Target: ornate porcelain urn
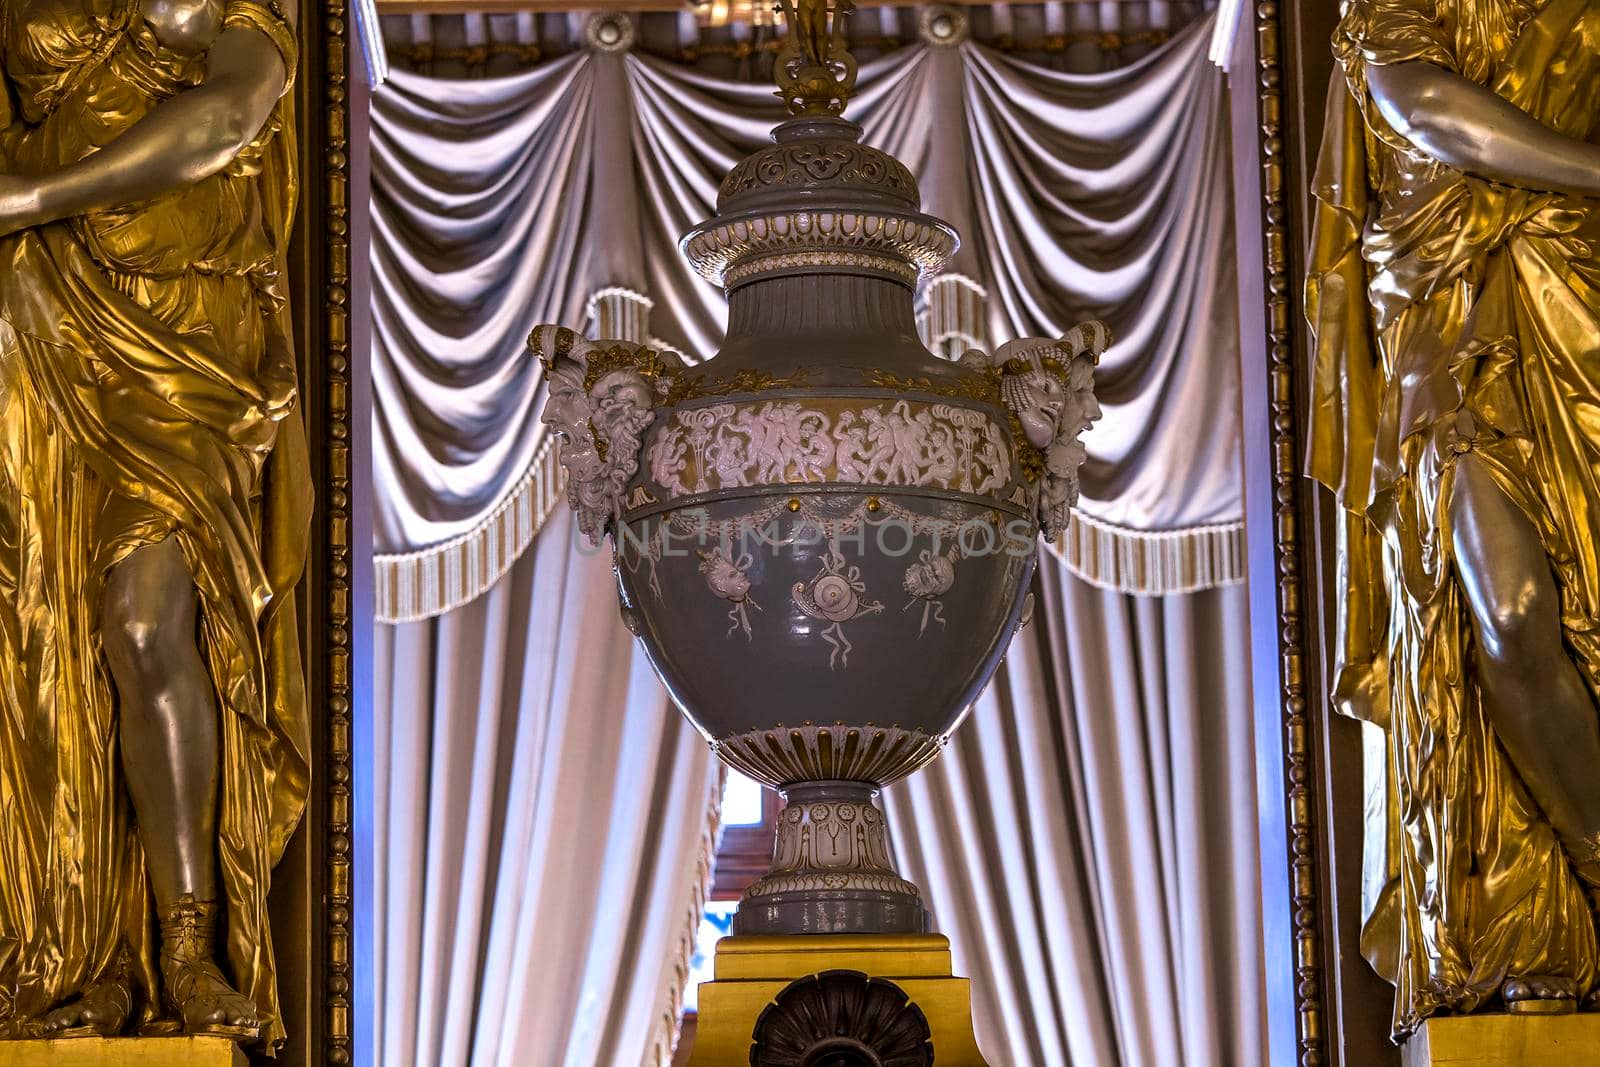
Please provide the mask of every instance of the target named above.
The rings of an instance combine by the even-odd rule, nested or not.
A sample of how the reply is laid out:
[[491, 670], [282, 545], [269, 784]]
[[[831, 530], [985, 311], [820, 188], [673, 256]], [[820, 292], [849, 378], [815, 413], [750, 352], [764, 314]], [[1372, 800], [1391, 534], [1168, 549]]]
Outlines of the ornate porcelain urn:
[[1084, 453], [1078, 437], [1100, 413], [1092, 395], [1093, 365], [1108, 341], [1104, 327], [1088, 323], [1060, 341], [1024, 340], [953, 362], [935, 357], [919, 340], [913, 311], [916, 286], [957, 248], [956, 233], [920, 211], [917, 182], [901, 162], [859, 142], [861, 129], [840, 117], [855, 74], [838, 27], [807, 30], [818, 5], [804, 5], [778, 80], [795, 117], [775, 129], [772, 143], [741, 162], [721, 184], [717, 215], [684, 237], [681, 250], [704, 276], [725, 287], [730, 311], [726, 343], [715, 357], [692, 367], [670, 353], [540, 326], [529, 342], [550, 376], [545, 420], [560, 436], [571, 502], [585, 536], [611, 539], [623, 615], [678, 704], [728, 765], [785, 794], [771, 872], [749, 889], [736, 916], [736, 933], [922, 933], [929, 923], [917, 888], [894, 871], [876, 791], [930, 763], [992, 675], [1022, 618], [1040, 532], [1053, 539], [1066, 522]]

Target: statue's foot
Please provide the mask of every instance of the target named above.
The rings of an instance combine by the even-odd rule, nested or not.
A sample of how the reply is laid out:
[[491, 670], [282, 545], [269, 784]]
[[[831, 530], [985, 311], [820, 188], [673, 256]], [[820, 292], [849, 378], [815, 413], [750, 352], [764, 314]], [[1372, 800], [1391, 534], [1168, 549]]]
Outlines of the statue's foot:
[[244, 1044], [259, 1041], [263, 1025], [255, 1004], [231, 986], [215, 963], [215, 931], [218, 908], [216, 904], [197, 902], [186, 896], [161, 923], [163, 939], [160, 964], [164, 987], [163, 999], [171, 1017], [167, 1022], [169, 1026], [180, 1024], [184, 1034], [225, 1037]]
[[181, 1024], [182, 1032], [194, 1036], [221, 1036], [243, 1043], [255, 1042], [261, 1037], [262, 1025], [254, 1003], [231, 987], [214, 963], [208, 960], [170, 960], [163, 958], [162, 965], [168, 1009]]
[[96, 983], [74, 1000], [53, 1010], [35, 1021], [31, 1029], [36, 1037], [46, 1039], [85, 1037], [115, 1037], [123, 1032], [132, 1016], [134, 1003], [132, 984], [126, 976], [118, 975]]
[[1502, 995], [1510, 1012], [1521, 1014], [1569, 1014], [1578, 1011], [1576, 983], [1571, 978], [1546, 976], [1526, 976], [1506, 980], [1502, 986]]

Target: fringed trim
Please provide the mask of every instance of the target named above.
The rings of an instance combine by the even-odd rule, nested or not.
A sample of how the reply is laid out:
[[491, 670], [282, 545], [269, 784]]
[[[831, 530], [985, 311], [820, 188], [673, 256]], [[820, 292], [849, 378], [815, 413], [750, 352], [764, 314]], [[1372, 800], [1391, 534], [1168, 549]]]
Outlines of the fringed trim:
[[417, 622], [455, 610], [487, 592], [523, 554], [553, 511], [564, 504], [565, 472], [557, 460], [556, 436], [547, 434], [527, 471], [504, 501], [475, 529], [453, 540], [411, 553], [375, 556], [376, 579], [375, 607], [377, 622], [389, 624]]
[[952, 272], [938, 275], [928, 282], [925, 293], [925, 310], [918, 318], [919, 332], [924, 343], [936, 354], [949, 359], [958, 359], [966, 350], [974, 348], [987, 350], [984, 309], [987, 296], [986, 290], [975, 280], [962, 274]]
[[1246, 574], [1243, 522], [1221, 523], [1169, 531], [1145, 532], [1104, 523], [1075, 511], [1068, 528], [1052, 549], [1070, 571], [1091, 584], [1125, 593], [1156, 596], [1196, 592], [1244, 582]]
[[[489, 590], [526, 550], [555, 509], [564, 504], [565, 472], [556, 460], [557, 448], [553, 435], [543, 442], [525, 478], [479, 528], [454, 540], [415, 553], [375, 556], [377, 622], [395, 624], [427, 620], [465, 605]], [[1246, 572], [1242, 521], [1166, 531], [1144, 532], [1100, 522], [1075, 511], [1069, 529], [1051, 549], [1074, 574], [1096, 586], [1139, 595], [1161, 595], [1199, 591], [1244, 582]]]
[[690, 976], [699, 927], [714, 880], [715, 859], [721, 836], [721, 804], [726, 782], [727, 769], [712, 756], [711, 795], [707, 799], [707, 815], [701, 840], [688, 924], [682, 932], [664, 1013], [646, 1056], [644, 1067], [669, 1067], [674, 1059], [681, 1033], [687, 984]]
[[640, 343], [647, 337], [650, 312], [654, 302], [644, 294], [624, 287], [612, 286], [598, 290], [589, 297], [586, 313], [590, 326], [590, 337], [599, 340], [618, 340]]
[[[524, 553], [554, 509], [562, 504], [566, 475], [558, 460], [558, 448], [553, 434], [545, 434], [529, 466], [502, 503], [473, 530], [449, 541], [405, 554], [380, 555], [375, 558], [377, 622], [392, 624], [422, 621], [462, 607], [488, 591]], [[622, 286], [605, 286], [592, 293], [585, 308], [591, 338], [643, 343], [648, 336], [649, 316], [654, 303], [647, 295]]]

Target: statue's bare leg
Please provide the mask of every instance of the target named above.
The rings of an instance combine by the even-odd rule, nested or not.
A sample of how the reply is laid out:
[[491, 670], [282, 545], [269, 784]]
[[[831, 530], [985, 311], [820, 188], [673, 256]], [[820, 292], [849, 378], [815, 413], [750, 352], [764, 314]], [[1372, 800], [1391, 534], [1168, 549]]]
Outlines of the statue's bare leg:
[[114, 569], [109, 578], [104, 605], [103, 642], [119, 696], [123, 764], [139, 822], [158, 910], [165, 915], [183, 895], [200, 900], [216, 900], [215, 851], [219, 773], [219, 722], [213, 686], [196, 642], [198, 595], [176, 542], [172, 540], [140, 549]]
[[1450, 507], [1456, 568], [1476, 625], [1478, 672], [1491, 722], [1519, 775], [1564, 842], [1578, 869], [1593, 884], [1600, 876], [1596, 836], [1600, 830], [1600, 713], [1564, 642], [1561, 629], [1559, 595], [1541, 540], [1529, 519], [1499, 488], [1484, 463], [1469, 454], [1459, 460]]
[[213, 684], [198, 644], [198, 593], [178, 544], [171, 539], [136, 551], [112, 570], [107, 583], [102, 620], [103, 643], [118, 693], [123, 765], [147, 858], [162, 930], [162, 973], [168, 1001], [189, 1032], [218, 1032], [245, 1037], [260, 1027], [254, 1005], [231, 988], [215, 966], [214, 932], [218, 910], [216, 841], [220, 759], [219, 715]]
[[[1504, 494], [1483, 462], [1468, 454], [1458, 461], [1450, 510], [1456, 569], [1474, 620], [1478, 674], [1488, 716], [1515, 769], [1562, 840], [1578, 872], [1591, 887], [1600, 883], [1600, 772], [1600, 710], [1565, 646], [1561, 630], [1559, 593], [1540, 537], [1528, 517]], [[1579, 991], [1571, 975], [1509, 975], [1501, 993], [1512, 1012], [1576, 1011]]]

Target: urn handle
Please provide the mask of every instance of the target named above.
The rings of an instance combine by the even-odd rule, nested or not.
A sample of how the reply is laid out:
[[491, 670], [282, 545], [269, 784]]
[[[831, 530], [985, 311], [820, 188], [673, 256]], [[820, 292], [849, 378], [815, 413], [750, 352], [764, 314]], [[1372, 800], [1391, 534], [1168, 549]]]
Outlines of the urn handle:
[[541, 419], [558, 437], [561, 463], [567, 476], [567, 494], [581, 530], [594, 546], [601, 542], [610, 524], [621, 516], [626, 488], [638, 471], [644, 436], [655, 418], [659, 390], [683, 364], [676, 354], [621, 341], [589, 341], [571, 329], [548, 324], [535, 327], [527, 344], [545, 370], [549, 387]]
[[1002, 345], [991, 358], [971, 351], [961, 361], [969, 365], [986, 364], [1001, 374], [1001, 400], [1020, 425], [1027, 444], [1043, 454], [1043, 469], [1038, 482], [1036, 512], [1044, 536], [1053, 542], [1065, 529], [1072, 509], [1079, 497], [1079, 470], [1088, 456], [1080, 437], [1103, 414], [1094, 395], [1094, 370], [1112, 340], [1110, 330], [1098, 320], [1080, 324], [1059, 339], [1023, 338]]

